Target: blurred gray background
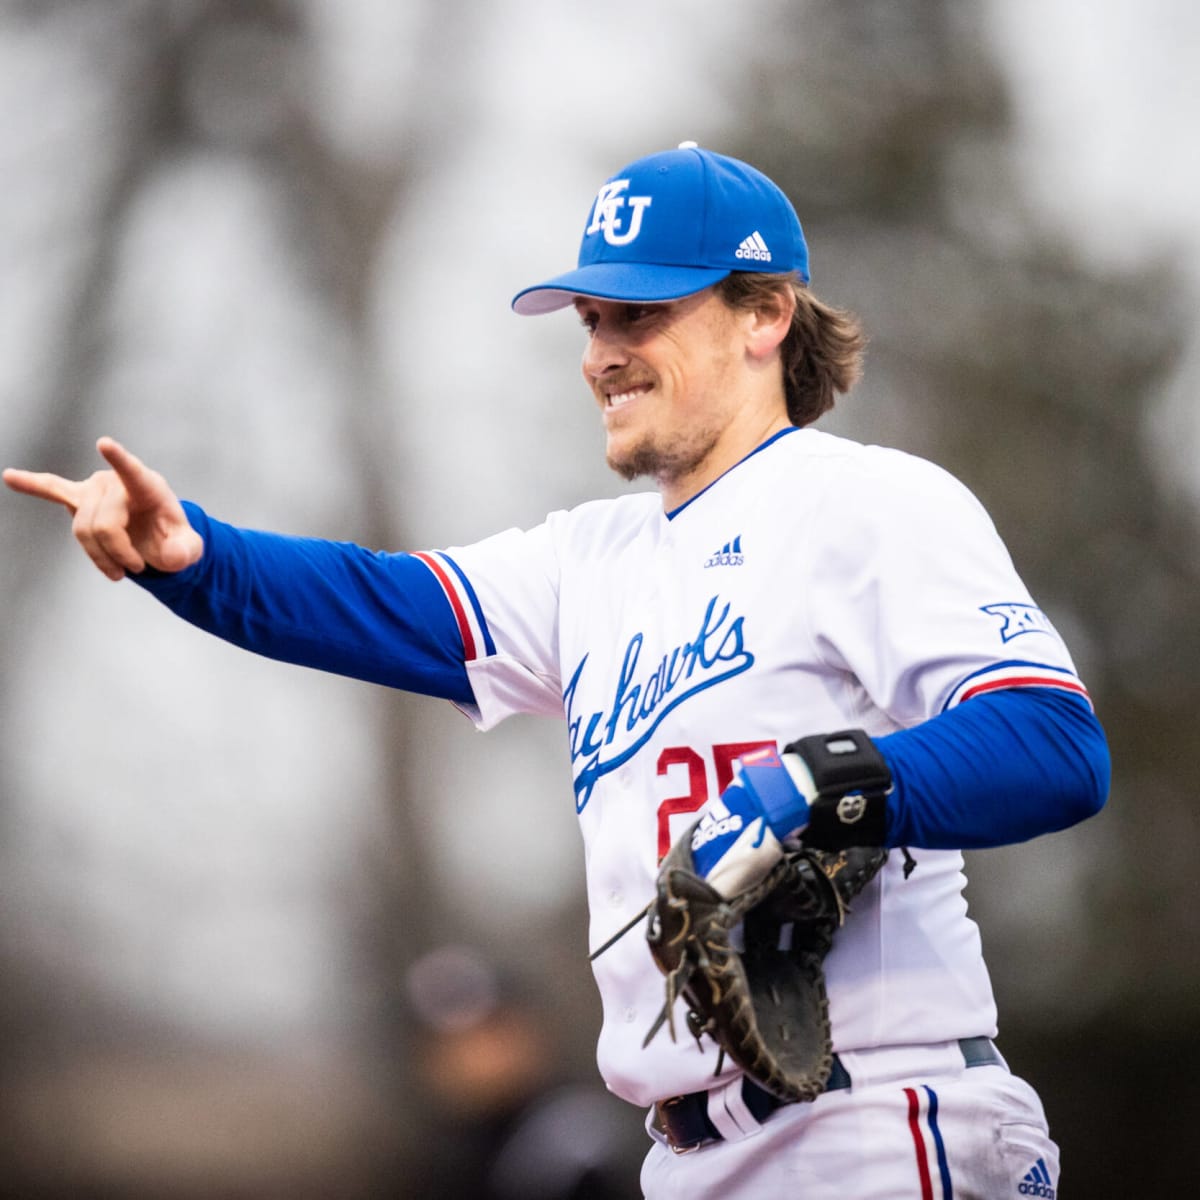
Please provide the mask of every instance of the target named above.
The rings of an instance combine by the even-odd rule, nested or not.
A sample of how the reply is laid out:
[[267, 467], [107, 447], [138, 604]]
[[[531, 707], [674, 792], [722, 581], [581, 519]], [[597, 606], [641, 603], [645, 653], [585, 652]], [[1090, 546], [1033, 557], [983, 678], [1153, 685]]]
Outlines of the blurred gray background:
[[[523, 321], [507, 310], [516, 289], [571, 265], [594, 188], [624, 162], [688, 139], [759, 164], [793, 196], [810, 240], [817, 294], [861, 313], [872, 339], [866, 381], [823, 425], [930, 456], [961, 476], [988, 506], [1031, 588], [1068, 639], [1110, 734], [1116, 772], [1109, 808], [1083, 828], [971, 859], [969, 891], [1001, 1003], [1001, 1048], [1042, 1093], [1063, 1153], [1065, 1198], [1162, 1195], [1193, 1178], [1187, 1138], [1200, 1116], [1197, 766], [1200, 294], [1200, 8], [1188, 0], [609, 0], [603, 5], [496, 0], [6, 0], [0, 12], [0, 460], [79, 477], [96, 468], [95, 437], [111, 432], [219, 518], [402, 550], [458, 544], [624, 487], [602, 464], [602, 432], [576, 373], [582, 338], [572, 314]], [[642, 1118], [600, 1090], [591, 1057], [600, 1014], [586, 962], [581, 853], [560, 726], [528, 719], [480, 738], [450, 707], [251, 658], [178, 623], [130, 584], [107, 584], [73, 545], [63, 513], [7, 493], [0, 507], [0, 1193], [26, 1196], [566, 1196], [583, 1173], [634, 1196]], [[502, 1183], [492, 1163], [517, 1120], [549, 1095], [553, 1121], [521, 1148], [542, 1183]], [[422, 1003], [429, 965], [478, 1004]]]

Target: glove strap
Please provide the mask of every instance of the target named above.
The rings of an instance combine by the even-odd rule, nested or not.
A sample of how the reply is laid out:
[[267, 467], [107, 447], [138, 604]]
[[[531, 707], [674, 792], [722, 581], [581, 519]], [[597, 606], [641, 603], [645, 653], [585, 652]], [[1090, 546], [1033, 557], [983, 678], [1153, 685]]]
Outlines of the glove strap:
[[804, 843], [819, 849], [840, 850], [856, 846], [882, 846], [886, 843], [887, 821], [887, 797], [893, 787], [892, 775], [884, 758], [863, 730], [853, 729], [801, 738], [785, 747], [785, 753], [797, 754], [809, 768], [819, 794], [810, 803], [809, 824], [804, 836]]

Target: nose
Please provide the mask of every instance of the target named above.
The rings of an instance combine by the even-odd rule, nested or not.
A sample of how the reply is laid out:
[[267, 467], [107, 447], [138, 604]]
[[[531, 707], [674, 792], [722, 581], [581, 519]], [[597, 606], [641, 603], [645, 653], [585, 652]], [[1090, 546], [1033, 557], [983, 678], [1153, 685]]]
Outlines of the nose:
[[588, 380], [597, 380], [607, 373], [627, 366], [630, 360], [629, 355], [620, 338], [616, 336], [612, 324], [601, 320], [596, 325], [589, 335], [582, 358], [582, 371]]

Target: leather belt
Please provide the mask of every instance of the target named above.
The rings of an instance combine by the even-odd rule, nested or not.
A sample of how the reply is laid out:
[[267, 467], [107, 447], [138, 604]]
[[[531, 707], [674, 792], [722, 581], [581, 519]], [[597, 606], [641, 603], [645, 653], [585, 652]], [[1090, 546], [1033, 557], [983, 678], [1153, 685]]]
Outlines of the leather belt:
[[[708, 1092], [703, 1091], [671, 1097], [655, 1104], [657, 1123], [674, 1153], [685, 1153], [699, 1148], [706, 1142], [723, 1140], [723, 1136], [708, 1116]], [[743, 1075], [741, 1092], [747, 1109], [760, 1124], [779, 1108], [793, 1102], [780, 1099]], [[1004, 1061], [992, 1041], [984, 1036], [958, 1040], [966, 1068], [988, 1065], [1004, 1065]], [[832, 1068], [823, 1092], [849, 1089], [852, 1085], [850, 1075], [835, 1053]]]

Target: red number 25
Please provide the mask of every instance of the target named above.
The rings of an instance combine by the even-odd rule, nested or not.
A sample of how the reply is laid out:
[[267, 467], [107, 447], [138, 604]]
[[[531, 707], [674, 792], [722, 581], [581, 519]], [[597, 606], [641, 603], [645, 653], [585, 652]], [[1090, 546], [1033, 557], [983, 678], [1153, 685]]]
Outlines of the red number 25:
[[[687, 794], [663, 800], [658, 809], [657, 841], [658, 860], [662, 861], [672, 845], [670, 820], [673, 815], [694, 812], [704, 805], [709, 797], [707, 765], [702, 755], [690, 746], [664, 748], [658, 759], [656, 772], [660, 776], [667, 776], [670, 767], [686, 764], [689, 788]], [[767, 748], [778, 749], [774, 740], [719, 744], [712, 747], [712, 758], [715, 768], [716, 794], [723, 792], [732, 781], [734, 765], [740, 757], [755, 750]]]

